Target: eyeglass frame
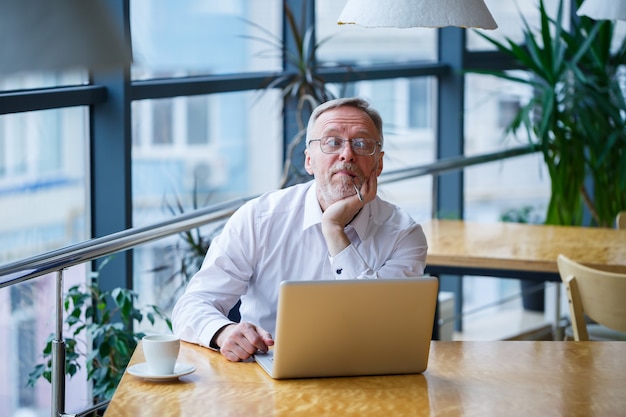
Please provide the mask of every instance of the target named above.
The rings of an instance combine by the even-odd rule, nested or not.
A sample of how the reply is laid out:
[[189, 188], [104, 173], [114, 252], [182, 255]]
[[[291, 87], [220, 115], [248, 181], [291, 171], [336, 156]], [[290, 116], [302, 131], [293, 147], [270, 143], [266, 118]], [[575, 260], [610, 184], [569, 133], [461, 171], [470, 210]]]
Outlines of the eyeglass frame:
[[[347, 141], [350, 145], [350, 147], [357, 155], [364, 156], [370, 156], [376, 154], [376, 148], [375, 146], [371, 153], [364, 154], [357, 151], [353, 146], [353, 141], [356, 140], [368, 141], [372, 141], [382, 149], [382, 143], [374, 139], [368, 138], [354, 138], [348, 139], [338, 136], [328, 136], [317, 139], [312, 139], [307, 142], [307, 144], [310, 148], [310, 143], [316, 141], [320, 143], [320, 149], [322, 153], [327, 154], [340, 154]], [[328, 152], [324, 151], [322, 141], [330, 138], [338, 139], [342, 141], [341, 147], [335, 152]]]

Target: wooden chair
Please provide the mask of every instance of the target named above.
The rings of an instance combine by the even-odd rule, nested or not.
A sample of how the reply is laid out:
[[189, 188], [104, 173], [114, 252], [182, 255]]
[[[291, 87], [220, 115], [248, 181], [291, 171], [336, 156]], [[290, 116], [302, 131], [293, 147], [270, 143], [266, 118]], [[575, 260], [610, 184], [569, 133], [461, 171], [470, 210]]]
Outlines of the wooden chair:
[[626, 229], [626, 211], [621, 211], [617, 214], [616, 219], [615, 227], [618, 229]]
[[[626, 274], [608, 272], [584, 266], [560, 254], [557, 259], [560, 276], [565, 286], [568, 299], [574, 340], [578, 341], [595, 340], [626, 340]], [[598, 337], [590, 337], [590, 333], [593, 334], [591, 326], [595, 329], [604, 327], [605, 331], [598, 333]], [[586, 323], [586, 317], [594, 321], [594, 325]]]

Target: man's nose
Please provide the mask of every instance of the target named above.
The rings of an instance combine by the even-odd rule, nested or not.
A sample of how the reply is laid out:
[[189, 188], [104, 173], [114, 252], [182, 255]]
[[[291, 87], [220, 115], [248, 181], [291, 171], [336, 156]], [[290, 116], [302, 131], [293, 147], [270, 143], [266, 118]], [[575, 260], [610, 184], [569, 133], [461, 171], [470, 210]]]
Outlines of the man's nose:
[[352, 147], [352, 144], [350, 140], [345, 140], [342, 148], [340, 154], [341, 159], [344, 160], [350, 161], [354, 161], [356, 155]]

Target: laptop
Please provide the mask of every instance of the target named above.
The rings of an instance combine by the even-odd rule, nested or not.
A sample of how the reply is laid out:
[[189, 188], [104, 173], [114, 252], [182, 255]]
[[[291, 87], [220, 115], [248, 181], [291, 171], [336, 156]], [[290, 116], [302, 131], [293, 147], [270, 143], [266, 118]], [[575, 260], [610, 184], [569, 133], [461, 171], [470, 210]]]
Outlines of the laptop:
[[275, 344], [268, 353], [257, 353], [254, 360], [274, 379], [351, 376], [423, 373], [427, 367], [438, 289], [438, 280], [432, 276], [419, 278], [305, 281], [282, 281], [279, 291]]

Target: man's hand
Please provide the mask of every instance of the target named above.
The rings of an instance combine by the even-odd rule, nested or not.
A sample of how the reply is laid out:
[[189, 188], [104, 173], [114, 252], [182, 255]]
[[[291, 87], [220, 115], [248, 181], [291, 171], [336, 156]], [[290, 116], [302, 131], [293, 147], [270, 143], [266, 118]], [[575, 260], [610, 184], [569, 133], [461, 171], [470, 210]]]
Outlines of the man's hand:
[[229, 361], [242, 361], [249, 358], [258, 351], [267, 352], [268, 348], [274, 344], [271, 334], [259, 327], [247, 322], [237, 323], [226, 326], [220, 330], [216, 337], [215, 342], [220, 349], [220, 351]]
[[361, 194], [362, 198], [363, 204], [364, 205], [371, 201], [376, 197], [377, 193], [377, 182], [378, 178], [375, 172], [376, 166], [370, 173], [369, 177], [364, 179], [360, 184], [355, 180], [355, 185], [359, 190]]
[[332, 204], [324, 210], [322, 217], [322, 232], [325, 238], [330, 255], [334, 256], [350, 245], [350, 241], [344, 231], [345, 226], [353, 219], [362, 208], [366, 204], [373, 200], [376, 196], [377, 192], [377, 177], [372, 173], [360, 186], [356, 180], [354, 186], [360, 191], [362, 199], [359, 199], [358, 193], [355, 190], [355, 194], [338, 201]]

